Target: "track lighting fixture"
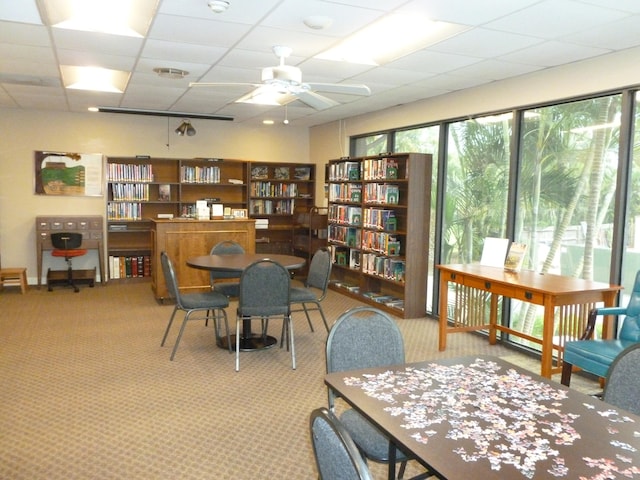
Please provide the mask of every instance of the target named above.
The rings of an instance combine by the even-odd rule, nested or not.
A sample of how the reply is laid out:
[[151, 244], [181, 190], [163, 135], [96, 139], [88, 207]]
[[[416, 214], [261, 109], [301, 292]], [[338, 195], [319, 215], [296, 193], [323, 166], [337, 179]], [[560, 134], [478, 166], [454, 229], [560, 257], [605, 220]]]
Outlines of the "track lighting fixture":
[[189, 120], [183, 120], [179, 127], [175, 129], [175, 133], [180, 136], [184, 136], [185, 135], [189, 136], [193, 136], [197, 133], [195, 129], [191, 124]]

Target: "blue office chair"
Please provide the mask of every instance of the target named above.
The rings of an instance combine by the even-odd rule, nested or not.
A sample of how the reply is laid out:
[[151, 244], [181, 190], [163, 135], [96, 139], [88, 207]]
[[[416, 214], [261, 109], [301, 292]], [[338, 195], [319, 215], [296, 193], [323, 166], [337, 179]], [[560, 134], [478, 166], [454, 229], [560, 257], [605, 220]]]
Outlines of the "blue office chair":
[[[613, 307], [595, 308], [590, 311], [585, 331], [579, 340], [565, 343], [564, 351], [561, 383], [569, 387], [572, 371], [574, 366], [602, 378], [606, 377], [610, 366], [617, 356], [624, 350], [634, 344], [640, 342], [640, 270], [636, 275], [633, 289], [627, 307]], [[593, 339], [594, 330], [597, 317], [603, 315], [613, 315], [624, 316], [621, 321], [622, 325], [615, 339]]]

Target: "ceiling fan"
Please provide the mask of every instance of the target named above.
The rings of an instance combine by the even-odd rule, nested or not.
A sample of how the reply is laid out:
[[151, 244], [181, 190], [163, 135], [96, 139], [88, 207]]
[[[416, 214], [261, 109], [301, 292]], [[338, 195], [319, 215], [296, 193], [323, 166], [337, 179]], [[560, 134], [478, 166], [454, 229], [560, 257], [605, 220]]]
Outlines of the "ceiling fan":
[[239, 103], [251, 103], [271, 105], [285, 105], [297, 99], [316, 110], [323, 110], [338, 105], [340, 103], [316, 92], [323, 92], [366, 96], [371, 94], [370, 89], [366, 85], [358, 84], [302, 83], [302, 71], [297, 67], [285, 64], [285, 60], [292, 52], [291, 48], [283, 46], [274, 46], [273, 51], [280, 60], [280, 65], [262, 68], [261, 83], [228, 83], [206, 82], [191, 82], [189, 87], [211, 87], [237, 85], [247, 85], [257, 87], [252, 91], [235, 101]]

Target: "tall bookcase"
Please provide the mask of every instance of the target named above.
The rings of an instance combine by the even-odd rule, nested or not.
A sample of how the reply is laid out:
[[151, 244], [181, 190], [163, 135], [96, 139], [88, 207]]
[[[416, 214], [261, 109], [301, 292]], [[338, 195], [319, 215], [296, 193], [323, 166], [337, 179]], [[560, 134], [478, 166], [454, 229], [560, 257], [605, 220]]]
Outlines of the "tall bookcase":
[[429, 248], [429, 229], [432, 165], [431, 154], [403, 153], [333, 160], [329, 161], [329, 181], [328, 242], [331, 248], [333, 265], [331, 288], [404, 318], [423, 317], [426, 310], [427, 264]]
[[309, 164], [256, 162], [233, 159], [182, 159], [135, 157], [108, 157], [107, 162], [107, 246], [110, 279], [141, 277], [149, 276], [149, 260], [152, 250], [152, 219], [191, 217], [195, 215], [195, 202], [204, 199], [211, 203], [218, 203], [231, 210], [245, 211], [248, 217], [256, 220], [256, 251], [266, 253], [292, 253], [292, 231], [297, 211], [309, 211], [315, 200], [315, 166]]
[[292, 253], [292, 232], [298, 212], [308, 212], [315, 204], [315, 166], [308, 164], [250, 162], [249, 167], [249, 216], [256, 219], [256, 251], [260, 253]]

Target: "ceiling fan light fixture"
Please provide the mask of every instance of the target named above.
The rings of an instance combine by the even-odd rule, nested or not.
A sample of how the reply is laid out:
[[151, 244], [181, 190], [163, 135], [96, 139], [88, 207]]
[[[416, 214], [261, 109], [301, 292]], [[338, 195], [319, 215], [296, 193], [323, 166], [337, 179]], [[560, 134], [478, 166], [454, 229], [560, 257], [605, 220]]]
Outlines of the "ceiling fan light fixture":
[[222, 0], [212, 0], [208, 2], [209, 9], [210, 8], [214, 13], [218, 14], [224, 12], [229, 8], [230, 4], [228, 1]]
[[327, 16], [316, 15], [312, 15], [304, 18], [303, 23], [308, 27], [315, 30], [322, 30], [330, 27], [333, 23], [333, 19]]
[[157, 67], [152, 70], [158, 75], [163, 78], [176, 79], [181, 79], [187, 76], [189, 72], [184, 70], [168, 67]]

